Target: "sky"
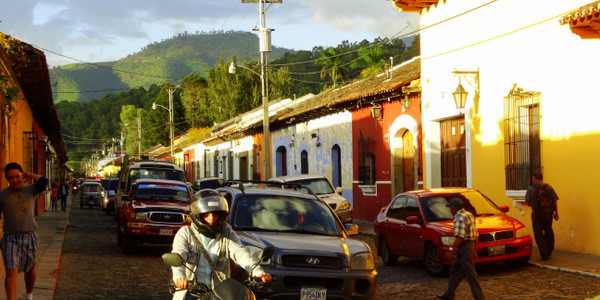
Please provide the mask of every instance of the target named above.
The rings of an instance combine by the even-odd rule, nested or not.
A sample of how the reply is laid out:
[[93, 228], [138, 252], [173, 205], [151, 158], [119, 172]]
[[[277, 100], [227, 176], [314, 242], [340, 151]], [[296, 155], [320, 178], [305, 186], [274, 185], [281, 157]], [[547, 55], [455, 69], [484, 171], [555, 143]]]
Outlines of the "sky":
[[[49, 67], [72, 63], [113, 61], [138, 52], [145, 46], [187, 31], [188, 33], [237, 30], [250, 31], [259, 25], [259, 13], [258, 4], [244, 3], [240, 0], [45, 0], [0, 0], [0, 30], [45, 52]], [[266, 27], [272, 29], [272, 45], [297, 50], [310, 50], [315, 46], [336, 46], [345, 40], [359, 42], [365, 39], [372, 42], [376, 37], [396, 37], [413, 32], [418, 28], [418, 13], [400, 13], [389, 0], [282, 0], [282, 3], [267, 4]]]

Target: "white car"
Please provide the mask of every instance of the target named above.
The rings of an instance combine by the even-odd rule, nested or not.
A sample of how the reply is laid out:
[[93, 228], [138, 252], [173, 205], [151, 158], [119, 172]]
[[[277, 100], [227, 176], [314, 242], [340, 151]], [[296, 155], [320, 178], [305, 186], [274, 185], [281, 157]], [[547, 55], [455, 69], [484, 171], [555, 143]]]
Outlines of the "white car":
[[351, 204], [341, 195], [343, 188], [339, 187], [334, 190], [333, 186], [327, 178], [323, 175], [313, 175], [303, 174], [301, 175], [297, 175], [281, 176], [269, 179], [269, 181], [276, 182], [300, 184], [309, 188], [321, 199], [328, 204], [344, 224], [353, 222], [353, 210]]

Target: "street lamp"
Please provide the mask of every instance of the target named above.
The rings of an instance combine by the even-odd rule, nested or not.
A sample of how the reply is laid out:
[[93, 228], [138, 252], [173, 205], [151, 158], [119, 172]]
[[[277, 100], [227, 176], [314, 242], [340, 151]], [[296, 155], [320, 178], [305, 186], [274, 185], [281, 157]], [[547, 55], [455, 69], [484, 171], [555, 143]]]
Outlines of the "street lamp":
[[[261, 68], [262, 74], [255, 71], [242, 65], [238, 66], [246, 69], [259, 76], [261, 80], [261, 89], [263, 112], [263, 146], [265, 159], [264, 164], [264, 169], [265, 175], [264, 180], [268, 180], [270, 177], [270, 140], [269, 133], [270, 135], [269, 122], [268, 97], [267, 86], [267, 82], [265, 77], [264, 68]], [[228, 71], [231, 75], [236, 73], [236, 64], [232, 61]]]

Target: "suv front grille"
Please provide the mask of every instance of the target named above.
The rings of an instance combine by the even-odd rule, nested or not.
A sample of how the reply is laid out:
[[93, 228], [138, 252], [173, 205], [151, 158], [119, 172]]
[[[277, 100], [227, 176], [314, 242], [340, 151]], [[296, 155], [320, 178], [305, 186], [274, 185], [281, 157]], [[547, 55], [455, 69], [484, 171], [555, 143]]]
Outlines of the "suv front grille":
[[513, 239], [514, 235], [514, 231], [510, 230], [508, 231], [503, 231], [488, 233], [483, 233], [479, 235], [478, 242], [481, 243], [497, 241], [504, 240], [508, 240]]
[[299, 267], [314, 268], [337, 269], [341, 269], [343, 265], [342, 260], [338, 257], [317, 256], [303, 255], [288, 255], [282, 255], [282, 265], [289, 267]]
[[170, 223], [179, 224], [183, 223], [183, 217], [181, 213], [173, 213], [162, 212], [158, 213], [152, 213], [150, 216], [150, 221], [157, 222], [166, 223]]

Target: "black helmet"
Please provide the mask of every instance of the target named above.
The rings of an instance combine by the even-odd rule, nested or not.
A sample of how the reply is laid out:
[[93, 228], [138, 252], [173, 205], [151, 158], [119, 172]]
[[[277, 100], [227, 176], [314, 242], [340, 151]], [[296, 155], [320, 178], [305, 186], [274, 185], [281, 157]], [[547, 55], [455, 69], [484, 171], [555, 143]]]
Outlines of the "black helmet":
[[[194, 195], [194, 199], [190, 206], [190, 216], [197, 230], [202, 234], [208, 237], [213, 238], [222, 231], [229, 212], [228, 204], [221, 194], [217, 191], [212, 189], [204, 189], [199, 191]], [[203, 217], [204, 214], [209, 212], [218, 213], [220, 216], [218, 222], [212, 226], [207, 225]]]

